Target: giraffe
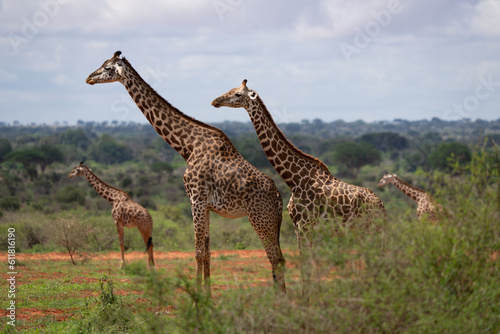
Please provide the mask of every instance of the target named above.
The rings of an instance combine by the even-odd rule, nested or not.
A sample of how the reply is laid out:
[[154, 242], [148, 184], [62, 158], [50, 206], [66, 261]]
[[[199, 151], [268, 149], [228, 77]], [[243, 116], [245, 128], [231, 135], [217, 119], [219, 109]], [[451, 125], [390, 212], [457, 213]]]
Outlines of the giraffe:
[[87, 84], [105, 83], [118, 81], [124, 85], [131, 97], [159, 135], [185, 159], [187, 166], [183, 179], [186, 192], [190, 200], [194, 225], [195, 239], [196, 285], [199, 292], [201, 288], [202, 273], [205, 291], [211, 295], [210, 272], [209, 211], [227, 218], [235, 218], [247, 216], [263, 245], [271, 265], [274, 284], [278, 291], [286, 292], [285, 283], [285, 262], [279, 242], [283, 205], [281, 195], [271, 178], [257, 169], [241, 156], [227, 136], [219, 129], [194, 119], [174, 107], [143, 80], [127, 59], [119, 57], [122, 52], [118, 51], [86, 79]]
[[417, 202], [417, 215], [421, 221], [426, 215], [430, 220], [434, 222], [438, 220], [440, 215], [445, 213], [443, 207], [439, 204], [435, 202], [431, 195], [427, 193], [423, 190], [411, 185], [397, 177], [396, 174], [386, 172], [379, 182], [377, 187], [382, 187], [390, 183], [391, 183], [412, 199]]
[[[292, 193], [287, 207], [295, 228], [296, 235], [301, 254], [311, 250], [311, 229], [319, 222], [329, 219], [341, 219], [343, 225], [351, 227], [361, 225], [365, 228], [371, 228], [371, 222], [379, 217], [385, 219], [386, 215], [384, 206], [381, 200], [369, 189], [345, 183], [333, 176], [323, 162], [316, 158], [301, 151], [290, 142], [276, 124], [257, 92], [246, 87], [246, 78], [240, 87], [234, 88], [213, 101], [212, 105], [218, 108], [223, 106], [235, 108], [242, 107], [246, 109], [254, 126], [262, 147], [270, 163], [288, 186]], [[310, 274], [305, 267], [301, 272], [304, 286], [309, 283]], [[376, 231], [380, 231], [380, 227], [375, 225]], [[366, 219], [360, 219], [363, 215]]]
[[68, 175], [69, 179], [78, 176], [84, 176], [99, 195], [108, 201], [113, 205], [112, 214], [118, 232], [121, 254], [121, 266], [125, 264], [124, 253], [124, 227], [132, 228], [137, 227], [144, 241], [148, 255], [148, 266], [155, 266], [153, 255], [152, 231], [153, 225], [152, 217], [147, 210], [137, 203], [133, 201], [129, 194], [124, 191], [106, 184], [95, 175], [92, 170], [81, 162]]

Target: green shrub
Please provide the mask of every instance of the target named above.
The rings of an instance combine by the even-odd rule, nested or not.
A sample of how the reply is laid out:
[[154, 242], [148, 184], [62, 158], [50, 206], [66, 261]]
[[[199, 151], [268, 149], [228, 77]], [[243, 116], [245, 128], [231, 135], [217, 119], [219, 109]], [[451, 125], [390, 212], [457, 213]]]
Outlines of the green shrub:
[[130, 305], [125, 305], [114, 292], [114, 288], [112, 279], [105, 275], [99, 279], [100, 290], [100, 294], [98, 298], [91, 300], [81, 312], [81, 318], [76, 324], [66, 331], [72, 333], [122, 333], [133, 332], [133, 326], [135, 318], [133, 311]]
[[15, 196], [6, 196], [0, 199], [0, 209], [2, 209], [8, 211], [16, 211], [20, 209], [21, 205], [19, 198]]
[[[128, 263], [122, 267], [122, 271], [126, 274], [132, 276], [146, 276], [147, 272], [147, 266], [146, 261], [135, 261], [131, 263]], [[145, 257], [146, 259], [146, 254]]]
[[450, 165], [450, 158], [459, 163], [464, 164], [469, 162], [471, 158], [471, 154], [469, 148], [465, 145], [461, 143], [455, 142], [443, 142], [438, 145], [435, 151], [428, 155], [428, 165], [433, 169], [446, 170], [448, 171], [454, 167]]
[[84, 191], [79, 188], [75, 186], [70, 185], [65, 187], [58, 192], [55, 196], [56, 200], [60, 203], [73, 203], [77, 204], [82, 205], [85, 203], [85, 196]]
[[[452, 174], [436, 172], [424, 174], [429, 180], [433, 180], [434, 191], [450, 214], [435, 223], [407, 216], [404, 210], [398, 210], [388, 223], [384, 233], [367, 235], [357, 230], [340, 230], [334, 238], [327, 224], [316, 226], [313, 250], [315, 265], [313, 279], [308, 289], [309, 305], [305, 307], [301, 295], [301, 285], [288, 284], [288, 295], [277, 295], [271, 287], [243, 287], [221, 294], [215, 302], [209, 302], [204, 294], [196, 293], [193, 280], [183, 274], [160, 279], [152, 275], [148, 281], [149, 293], [159, 305], [171, 305], [176, 311], [175, 317], [159, 317], [149, 322], [151, 332], [161, 332], [160, 328], [169, 327], [174, 332], [251, 333], [497, 333], [500, 329], [500, 286], [497, 281], [500, 276], [500, 260], [498, 256], [500, 241], [500, 156], [498, 147], [490, 151], [477, 151], [471, 155], [472, 162], [465, 168], [457, 163]], [[297, 259], [287, 256], [288, 263], [295, 263]], [[179, 289], [183, 292], [181, 296], [173, 292]]]

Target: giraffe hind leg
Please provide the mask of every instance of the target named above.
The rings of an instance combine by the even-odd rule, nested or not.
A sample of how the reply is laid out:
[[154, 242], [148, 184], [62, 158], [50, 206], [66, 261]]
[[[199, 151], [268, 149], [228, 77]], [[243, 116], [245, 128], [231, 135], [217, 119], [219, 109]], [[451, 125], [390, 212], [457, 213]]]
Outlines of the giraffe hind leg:
[[143, 238], [146, 248], [145, 252], [149, 253], [148, 254], [148, 266], [153, 266], [154, 268], [155, 264], [153, 254], [153, 242], [151, 234], [151, 230], [139, 229], [140, 232]]
[[269, 233], [267, 229], [262, 230], [258, 228], [258, 224], [255, 224], [257, 218], [253, 216], [249, 216], [250, 223], [254, 228], [258, 235], [264, 248], [272, 267], [273, 283], [279, 292], [286, 293], [285, 277], [286, 263], [280, 247], [279, 239], [281, 220], [281, 212], [278, 218], [278, 215], [272, 221], [267, 223], [266, 225], [273, 225], [272, 233]]
[[154, 267], [155, 265], [153, 254], [153, 243], [151, 235], [148, 239], [146, 251], [148, 254], [148, 265]]

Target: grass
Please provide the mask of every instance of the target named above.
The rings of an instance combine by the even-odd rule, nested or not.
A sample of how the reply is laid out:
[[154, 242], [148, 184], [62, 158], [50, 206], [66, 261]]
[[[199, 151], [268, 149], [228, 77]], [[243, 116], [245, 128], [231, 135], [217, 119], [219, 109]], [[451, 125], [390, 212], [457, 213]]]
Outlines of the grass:
[[[59, 333], [94, 332], [98, 331], [92, 324], [102, 325], [100, 331], [108, 333], [119, 332], [133, 326], [134, 331], [146, 326], [144, 322], [152, 317], [158, 322], [154, 313], [169, 309], [169, 317], [176, 312], [172, 303], [166, 304], [158, 300], [158, 294], [150, 292], [158, 290], [156, 285], [160, 284], [160, 288], [164, 287], [160, 281], [169, 282], [177, 282], [181, 276], [190, 284], [194, 283], [195, 260], [182, 258], [159, 261], [159, 266], [153, 275], [144, 261], [129, 261], [125, 267], [119, 268], [119, 260], [107, 260], [91, 259], [75, 266], [71, 264], [69, 258], [64, 260], [23, 260], [23, 266], [19, 268], [18, 289], [16, 296], [17, 313], [16, 332], [35, 333]], [[236, 289], [246, 285], [265, 284], [269, 285], [271, 281], [270, 267], [264, 254], [258, 261], [258, 265], [253, 265], [257, 258], [242, 258], [237, 255], [224, 255], [222, 260], [212, 261], [212, 283], [214, 299], [218, 299], [228, 289]], [[183, 291], [169, 288], [169, 300], [182, 299]], [[236, 270], [232, 275], [232, 259], [238, 259], [240, 271]], [[126, 326], [107, 326], [108, 321], [115, 324], [125, 322]], [[0, 292], [6, 295], [8, 289], [2, 284]], [[0, 307], [6, 309], [8, 301], [0, 301]], [[109, 283], [113, 285], [112, 292], [107, 288]], [[131, 319], [121, 318], [122, 312]], [[109, 313], [111, 318], [104, 315], [104, 310]], [[245, 268], [252, 268], [250, 275]], [[10, 326], [4, 328], [7, 332]], [[108, 300], [103, 303], [102, 298]]]
[[[313, 280], [308, 290], [309, 302], [304, 302], [298, 269], [299, 259], [294, 251], [285, 252], [287, 263], [287, 295], [276, 294], [271, 283], [270, 266], [265, 256], [253, 257], [214, 254], [211, 268], [212, 298], [194, 289], [195, 259], [157, 259], [158, 270], [147, 270], [144, 257], [138, 262], [131, 261], [124, 269], [118, 269], [118, 261], [91, 259], [74, 266], [67, 261], [41, 261], [23, 260], [23, 266], [19, 268], [19, 314], [36, 309], [42, 315], [19, 320], [17, 330], [28, 333], [83, 333], [88, 332], [123, 333], [353, 333], [500, 333], [500, 185], [498, 151], [486, 160], [484, 151], [475, 154], [469, 167], [455, 165], [451, 173], [434, 173], [426, 175], [433, 183], [440, 202], [452, 213], [438, 222], [419, 221], [404, 207], [391, 207], [390, 219], [384, 234], [367, 235], [355, 230], [342, 230], [333, 238], [330, 229], [320, 226], [315, 230]], [[1, 286], [0, 293], [6, 294], [6, 286]], [[2, 300], [0, 306], [5, 310], [7, 303]]]

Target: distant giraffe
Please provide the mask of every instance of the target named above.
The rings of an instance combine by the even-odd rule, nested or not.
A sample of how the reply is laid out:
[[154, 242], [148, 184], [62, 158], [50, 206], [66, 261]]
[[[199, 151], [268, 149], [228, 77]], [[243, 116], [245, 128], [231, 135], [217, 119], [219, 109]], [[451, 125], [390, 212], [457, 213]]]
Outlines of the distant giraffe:
[[[223, 106], [235, 108], [241, 107], [246, 109], [254, 126], [262, 147], [268, 159], [271, 164], [291, 190], [292, 194], [288, 204], [288, 210], [295, 227], [297, 239], [301, 252], [305, 251], [304, 247], [311, 248], [310, 231], [313, 226], [327, 219], [340, 218], [344, 225], [358, 226], [362, 223], [364, 227], [371, 228], [371, 222], [379, 217], [385, 219], [386, 215], [384, 206], [381, 200], [369, 189], [345, 183], [334, 177], [323, 162], [316, 158], [301, 151], [290, 142], [276, 124], [257, 92], [246, 87], [247, 80], [244, 80], [241, 86], [233, 89], [214, 100], [211, 104], [217, 108]], [[309, 273], [303, 273], [303, 280], [307, 285]], [[375, 229], [380, 232], [378, 224]]]
[[431, 195], [427, 193], [421, 189], [411, 185], [397, 177], [396, 174], [392, 174], [388, 172], [381, 178], [378, 184], [378, 187], [382, 187], [387, 184], [391, 183], [405, 194], [417, 202], [417, 215], [421, 221], [425, 215], [432, 221], [437, 221], [440, 215], [445, 213], [445, 211], [441, 205], [435, 202]]
[[285, 261], [279, 243], [280, 230], [282, 219], [282, 198], [272, 179], [257, 169], [244, 159], [225, 134], [221, 130], [196, 120], [175, 108], [148, 85], [125, 58], [120, 58], [121, 52], [117, 50], [111, 59], [106, 60], [101, 67], [88, 76], [86, 82], [92, 85], [98, 83], [119, 82], [123, 84], [132, 98], [159, 135], [186, 160], [188, 167], [184, 175], [184, 185], [191, 203], [195, 234], [195, 254], [197, 265], [196, 283], [199, 290], [201, 286], [201, 277], [203, 273], [206, 292], [210, 293], [210, 269], [209, 214], [210, 210], [226, 218], [237, 218], [247, 215], [251, 224], [261, 240], [272, 267], [273, 279], [281, 291], [285, 292]]
[[118, 232], [121, 252], [121, 265], [123, 266], [125, 262], [124, 257], [124, 227], [132, 228], [137, 227], [144, 241], [148, 255], [148, 262], [149, 266], [155, 266], [153, 255], [152, 230], [153, 226], [152, 218], [147, 210], [137, 203], [132, 200], [128, 193], [122, 190], [113, 187], [105, 183], [101, 180], [82, 162], [68, 174], [69, 179], [78, 176], [84, 176], [99, 195], [108, 201], [113, 205], [112, 214]]

